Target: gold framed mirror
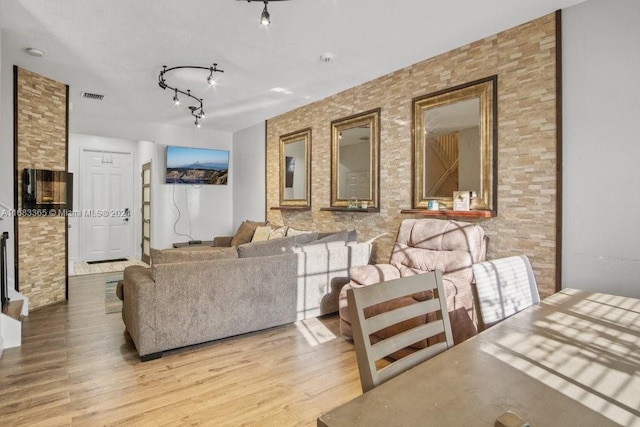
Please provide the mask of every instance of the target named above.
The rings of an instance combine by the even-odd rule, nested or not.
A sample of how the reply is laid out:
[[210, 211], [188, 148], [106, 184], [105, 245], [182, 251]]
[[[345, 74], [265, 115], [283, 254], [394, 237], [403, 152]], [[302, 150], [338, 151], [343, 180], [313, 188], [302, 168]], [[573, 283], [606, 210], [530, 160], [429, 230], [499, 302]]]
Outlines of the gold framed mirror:
[[380, 124], [380, 108], [331, 122], [332, 137], [331, 154], [331, 208], [379, 209], [379, 146]]
[[453, 209], [453, 191], [471, 191], [471, 208], [497, 211], [496, 171], [497, 145], [497, 75], [413, 99], [413, 146], [414, 150], [413, 209], [427, 209], [430, 201], [437, 201], [439, 206]]
[[280, 206], [285, 207], [310, 207], [311, 195], [311, 128], [306, 129], [287, 134], [280, 137]]

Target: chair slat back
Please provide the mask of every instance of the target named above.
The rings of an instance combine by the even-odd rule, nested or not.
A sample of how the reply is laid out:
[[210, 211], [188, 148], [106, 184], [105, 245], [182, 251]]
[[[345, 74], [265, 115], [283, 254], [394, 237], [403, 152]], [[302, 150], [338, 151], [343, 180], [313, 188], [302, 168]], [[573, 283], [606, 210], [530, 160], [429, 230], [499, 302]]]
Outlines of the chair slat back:
[[[442, 277], [439, 270], [352, 289], [347, 292], [348, 304], [352, 321], [352, 326], [357, 359], [363, 391], [367, 391], [404, 371], [453, 346], [453, 336], [446, 304], [446, 298], [442, 282]], [[426, 291], [434, 291], [434, 298], [389, 310], [370, 317], [365, 317], [365, 309], [379, 304]], [[375, 343], [371, 342], [370, 335], [383, 329], [407, 320], [427, 315], [435, 312], [436, 320], [425, 323]], [[379, 369], [375, 363], [397, 351], [424, 340], [444, 335], [445, 340], [418, 350]]]
[[485, 326], [489, 326], [514, 314], [540, 301], [538, 290], [530, 262], [525, 255], [497, 259], [474, 264], [473, 269], [479, 303], [480, 312]]

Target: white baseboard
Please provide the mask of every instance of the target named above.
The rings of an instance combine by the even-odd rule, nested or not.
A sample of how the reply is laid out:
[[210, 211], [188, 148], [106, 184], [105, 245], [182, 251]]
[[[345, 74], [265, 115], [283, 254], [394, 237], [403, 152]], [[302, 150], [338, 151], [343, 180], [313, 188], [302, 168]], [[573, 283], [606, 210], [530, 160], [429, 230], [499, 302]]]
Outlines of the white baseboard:
[[75, 257], [73, 258], [69, 258], [68, 265], [68, 275], [73, 275], [74, 273], [74, 268], [76, 263], [82, 262], [79, 257]]

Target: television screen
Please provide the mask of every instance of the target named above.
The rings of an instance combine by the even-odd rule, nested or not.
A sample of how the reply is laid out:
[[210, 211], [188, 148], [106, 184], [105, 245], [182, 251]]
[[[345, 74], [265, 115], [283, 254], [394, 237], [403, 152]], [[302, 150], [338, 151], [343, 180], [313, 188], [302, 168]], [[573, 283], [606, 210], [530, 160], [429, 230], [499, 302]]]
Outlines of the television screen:
[[229, 151], [224, 150], [168, 146], [166, 152], [166, 184], [203, 184], [226, 185], [228, 179]]

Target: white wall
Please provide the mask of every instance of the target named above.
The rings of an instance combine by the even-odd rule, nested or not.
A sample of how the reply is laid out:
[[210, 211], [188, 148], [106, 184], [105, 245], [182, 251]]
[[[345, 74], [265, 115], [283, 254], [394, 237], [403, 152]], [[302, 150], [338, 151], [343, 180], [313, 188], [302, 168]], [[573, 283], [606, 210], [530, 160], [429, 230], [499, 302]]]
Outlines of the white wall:
[[260, 123], [239, 131], [233, 134], [233, 157], [231, 177], [234, 184], [233, 213], [233, 225], [223, 235], [233, 235], [242, 221], [247, 219], [257, 221], [263, 221], [267, 218], [265, 209], [266, 203], [265, 164], [266, 160], [265, 149], [265, 123]]
[[[6, 50], [2, 35], [2, 30], [0, 30], [0, 204], [10, 208], [14, 208], [13, 185], [14, 180], [13, 167], [13, 76], [12, 78], [13, 68], [5, 54]], [[13, 217], [5, 217], [0, 222], [0, 232], [9, 231], [9, 239], [7, 242], [7, 268], [8, 286], [13, 288], [15, 275], [14, 268], [14, 226]], [[6, 208], [0, 206], [0, 212]]]
[[[210, 131], [203, 128], [170, 126], [166, 125], [115, 120], [96, 119], [72, 114], [70, 121], [70, 127], [72, 132], [103, 136], [106, 145], [109, 137], [138, 141], [137, 146], [135, 180], [136, 214], [139, 215], [140, 201], [140, 177], [141, 165], [152, 160], [152, 211], [151, 215], [152, 233], [151, 245], [155, 248], [168, 248], [175, 242], [184, 242], [192, 239], [211, 240], [214, 236], [229, 234], [233, 227], [233, 208], [234, 180], [230, 179], [227, 185], [203, 185], [165, 184], [166, 155], [165, 150], [168, 145], [218, 149], [232, 151], [232, 134], [227, 132]], [[138, 254], [141, 235], [138, 216], [136, 234]], [[230, 166], [232, 174], [235, 166], [233, 162], [235, 152], [230, 152]]]
[[562, 286], [618, 294], [640, 298], [640, 200], [636, 186], [640, 184], [640, 140], [637, 128], [640, 117], [640, 32], [640, 2], [636, 0], [591, 0], [563, 11], [563, 181], [563, 225]]
[[[5, 193], [6, 191], [5, 186], [0, 186], [0, 203], [7, 207], [12, 207], [8, 203]], [[0, 182], [6, 182], [6, 165], [3, 159], [0, 169]], [[8, 220], [4, 219], [0, 219], [0, 232], [9, 231], [8, 224]], [[2, 68], [2, 33], [0, 30], [0, 71]], [[2, 336], [0, 336], [0, 358], [4, 348], [4, 340]], [[3, 99], [2, 82], [2, 75], [0, 72], [0, 99]], [[4, 159], [6, 153], [3, 145], [0, 145], [0, 150]], [[0, 116], [0, 130], [3, 126], [3, 121], [1, 113]], [[2, 329], [2, 318], [0, 315], [0, 332]], [[0, 205], [0, 212], [6, 208]]]

